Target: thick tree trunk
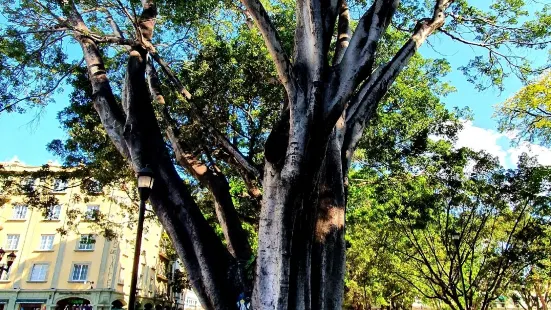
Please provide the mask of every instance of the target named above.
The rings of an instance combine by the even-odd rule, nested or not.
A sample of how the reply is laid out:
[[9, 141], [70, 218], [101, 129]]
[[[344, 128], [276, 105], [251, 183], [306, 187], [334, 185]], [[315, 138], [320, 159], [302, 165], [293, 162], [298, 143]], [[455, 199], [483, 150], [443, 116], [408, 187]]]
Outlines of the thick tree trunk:
[[[259, 29], [274, 61], [279, 78], [288, 99], [281, 112], [281, 117], [266, 142], [256, 275], [253, 296], [254, 310], [291, 309], [341, 309], [343, 300], [345, 245], [346, 175], [355, 149], [367, 122], [375, 112], [378, 103], [422, 42], [444, 22], [444, 12], [452, 0], [437, 0], [433, 16], [420, 21], [410, 39], [390, 61], [372, 72], [378, 42], [389, 24], [398, 4], [398, 0], [376, 0], [359, 21], [355, 33], [350, 37], [348, 8], [344, 0], [297, 1], [297, 22], [293, 63], [289, 60], [266, 11], [259, 0], [241, 0]], [[157, 53], [151, 41], [157, 11], [152, 1], [142, 1], [143, 9], [135, 41], [124, 40], [117, 26], [111, 22], [114, 32], [128, 48], [129, 56], [122, 108], [113, 95], [97, 43], [85, 34], [90, 33], [74, 4], [59, 1], [74, 32], [75, 39], [81, 44], [94, 94], [94, 106], [107, 133], [117, 149], [136, 172], [148, 164], [155, 173], [155, 182], [150, 199], [155, 212], [166, 230], [186, 268], [191, 282], [205, 309], [235, 309], [238, 295], [249, 288], [239, 273], [239, 262], [250, 258], [250, 246], [242, 242], [246, 237], [233, 204], [226, 178], [215, 166], [209, 167], [190, 152], [174, 127], [161, 132], [153, 107], [145, 76], [148, 54], [158, 63], [176, 91], [189, 101], [193, 99], [169, 66]], [[176, 170], [168, 152], [163, 132], [171, 143], [179, 163], [212, 192], [216, 202], [216, 212], [226, 240], [226, 247], [209, 225]], [[243, 174], [253, 196], [258, 197], [260, 193], [255, 181], [261, 174], [226, 137], [210, 127], [207, 132], [213, 136]], [[329, 66], [329, 49], [338, 15], [339, 21], [339, 40], [333, 61], [333, 66]], [[192, 108], [191, 116], [200, 122], [205, 116]], [[160, 98], [153, 88], [154, 98]]]
[[[265, 154], [272, 162], [267, 161], [265, 171], [263, 205], [260, 221], [259, 244], [257, 263], [257, 275], [253, 300], [254, 309], [341, 309], [344, 286], [344, 265], [345, 251], [344, 232], [345, 194], [340, 145], [335, 130], [327, 142], [319, 138], [319, 131], [313, 130], [318, 136], [310, 135], [310, 131], [302, 128], [295, 130], [304, 136], [305, 149], [286, 154], [284, 159], [272, 154]], [[278, 144], [270, 139], [266, 147], [267, 151], [279, 149], [269, 144]], [[293, 145], [283, 134], [278, 143]], [[314, 91], [309, 96], [317, 96]], [[292, 167], [293, 172], [286, 171]]]
[[339, 144], [335, 133], [328, 145], [322, 173], [320, 180], [320, 194], [316, 218], [314, 248], [312, 262], [315, 271], [312, 278], [314, 297], [313, 309], [339, 309], [342, 305], [344, 290], [345, 262], [345, 217], [346, 201], [343, 175]]

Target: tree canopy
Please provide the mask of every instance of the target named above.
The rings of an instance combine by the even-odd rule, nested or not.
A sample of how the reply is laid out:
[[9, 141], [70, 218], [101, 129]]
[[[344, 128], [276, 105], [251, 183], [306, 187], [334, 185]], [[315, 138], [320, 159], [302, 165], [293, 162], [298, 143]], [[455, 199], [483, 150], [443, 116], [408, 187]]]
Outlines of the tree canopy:
[[[254, 309], [338, 309], [343, 305], [345, 264], [345, 211], [354, 194], [349, 171], [375, 182], [367, 191], [379, 190], [401, 176], [425, 183], [399, 183], [419, 189], [410, 197], [399, 197], [412, 192], [406, 187], [397, 197], [407, 214], [417, 214], [415, 228], [440, 218], [431, 207], [439, 207], [444, 195], [434, 197], [434, 192], [453, 185], [440, 180], [440, 170], [461, 177], [467, 152], [453, 152], [443, 141], [433, 144], [430, 135], [451, 136], [458, 130], [457, 115], [445, 110], [439, 99], [454, 88], [438, 80], [450, 68], [445, 59], [422, 59], [416, 52], [432, 35], [474, 48], [471, 60], [459, 68], [478, 88], [501, 87], [508, 75], [527, 80], [547, 67], [536, 67], [519, 52], [549, 48], [551, 7], [541, 4], [537, 12], [530, 11], [531, 2], [498, 0], [484, 8], [464, 0], [406, 1], [255, 1], [121, 1], [117, 0], [53, 1], [28, 0], [11, 2], [1, 9], [7, 19], [0, 27], [0, 112], [22, 112], [51, 103], [62, 87], [72, 89], [69, 106], [59, 114], [59, 120], [70, 136], [66, 141], [53, 141], [48, 148], [65, 159], [66, 166], [81, 167], [81, 174], [107, 184], [147, 166], [155, 171], [156, 181], [150, 198], [154, 211], [167, 232], [205, 309], [231, 309], [241, 292], [252, 296]], [[427, 180], [417, 176], [421, 167], [432, 169]], [[467, 297], [455, 306], [469, 306]], [[430, 150], [442, 158], [426, 156]], [[365, 225], [379, 225], [371, 219]]]
[[524, 140], [537, 143], [548, 146], [551, 145], [551, 72], [546, 72], [540, 76], [537, 80], [519, 90], [515, 95], [508, 99], [497, 107], [496, 116], [499, 122], [499, 129], [503, 132], [510, 132], [515, 135], [517, 142]]

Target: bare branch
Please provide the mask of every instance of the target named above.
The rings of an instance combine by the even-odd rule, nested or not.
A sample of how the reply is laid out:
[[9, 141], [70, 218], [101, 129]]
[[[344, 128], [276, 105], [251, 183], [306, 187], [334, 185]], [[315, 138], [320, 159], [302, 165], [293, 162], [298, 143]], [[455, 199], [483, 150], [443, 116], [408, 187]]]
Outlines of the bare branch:
[[366, 124], [375, 114], [378, 104], [403, 68], [406, 66], [410, 58], [416, 52], [416, 44], [411, 38], [400, 50], [389, 63], [382, 67], [378, 68], [362, 86], [357, 94], [351, 99], [346, 112], [346, 128], [341, 155], [343, 160], [343, 169], [347, 172], [351, 162], [352, 156], [360, 139]]
[[292, 74], [292, 66], [286, 53], [282, 45], [277, 31], [271, 22], [267, 12], [259, 0], [241, 0], [263, 37], [266, 45], [275, 64], [279, 79], [282, 84], [285, 88], [289, 96], [293, 95], [295, 90], [294, 81]]
[[350, 15], [349, 8], [345, 0], [340, 0], [339, 16], [338, 21], [338, 27], [337, 40], [335, 54], [333, 61], [333, 65], [336, 65], [340, 63], [349, 45], [350, 38], [351, 34], [350, 27]]
[[332, 127], [338, 118], [342, 113], [346, 104], [361, 81], [365, 79], [371, 72], [375, 56], [375, 52], [379, 41], [389, 24], [399, 3], [399, 0], [376, 0], [359, 21], [355, 31], [345, 52], [342, 59], [331, 78], [330, 85], [326, 91], [326, 97], [331, 98], [325, 110], [325, 116], [328, 126]]
[[[440, 33], [441, 32], [453, 40], [469, 45], [478, 47], [483, 48], [489, 51], [491, 57], [495, 55], [503, 59], [510, 66], [518, 70], [523, 71], [528, 69], [519, 65], [511, 59], [520, 58], [522, 57], [511, 55], [507, 55], [497, 50], [495, 47], [497, 45], [509, 42], [511, 43], [531, 45], [529, 43], [521, 42], [513, 40], [501, 40], [497, 42], [480, 42], [467, 40], [460, 36], [454, 34], [444, 29], [440, 29]], [[542, 72], [548, 67], [532, 70], [530, 72], [537, 73]], [[551, 41], [547, 41], [543, 42], [533, 43], [533, 45], [546, 44], [551, 43]]]
[[[359, 90], [350, 100], [346, 109], [346, 123], [347, 129], [344, 138], [342, 150], [343, 166], [343, 171], [347, 171], [353, 154], [360, 139], [366, 124], [373, 116], [380, 101], [399, 74], [407, 64], [422, 43], [426, 41], [427, 37], [444, 24], [444, 13], [451, 3], [451, 0], [439, 0], [435, 7], [433, 17], [420, 20], [415, 28], [414, 32], [411, 37], [401, 48], [391, 61], [375, 70], [364, 83]], [[342, 112], [339, 108], [333, 107], [332, 115], [329, 116], [330, 119], [339, 117]], [[350, 46], [348, 51], [351, 51]]]

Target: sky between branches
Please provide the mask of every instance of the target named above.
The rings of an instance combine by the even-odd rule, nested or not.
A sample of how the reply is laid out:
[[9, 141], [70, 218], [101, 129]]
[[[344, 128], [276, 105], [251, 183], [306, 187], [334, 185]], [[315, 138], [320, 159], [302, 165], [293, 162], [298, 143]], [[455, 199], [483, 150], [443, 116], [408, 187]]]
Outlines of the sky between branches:
[[[457, 142], [458, 147], [470, 147], [476, 150], [484, 150], [497, 157], [505, 167], [514, 167], [521, 152], [527, 152], [533, 155], [537, 155], [541, 164], [551, 165], [551, 149], [528, 143], [522, 143], [516, 146], [511, 143], [514, 137], [514, 133], [508, 133], [504, 134], [497, 132], [497, 122], [492, 117], [495, 105], [507, 99], [522, 87], [521, 82], [512, 75], [504, 82], [504, 92], [491, 88], [484, 91], [477, 90], [457, 68], [467, 63], [473, 56], [484, 52], [463, 44], [459, 44], [444, 36], [436, 35], [429, 38], [430, 44], [423, 45], [419, 52], [426, 58], [446, 58], [451, 64], [452, 72], [447, 75], [446, 80], [458, 90], [443, 99], [448, 109], [468, 107], [472, 112], [474, 119], [466, 122]], [[63, 92], [54, 96], [56, 103], [39, 110], [29, 111], [25, 114], [0, 113], [0, 162], [7, 161], [17, 156], [25, 164], [36, 165], [44, 164], [50, 160], [61, 161], [46, 150], [46, 144], [55, 139], [64, 139], [65, 135], [56, 118], [57, 113], [68, 105], [70, 89], [66, 87]], [[543, 51], [531, 51], [530, 57], [536, 65], [540, 65], [549, 60], [549, 55]], [[492, 1], [482, 1], [487, 5]]]

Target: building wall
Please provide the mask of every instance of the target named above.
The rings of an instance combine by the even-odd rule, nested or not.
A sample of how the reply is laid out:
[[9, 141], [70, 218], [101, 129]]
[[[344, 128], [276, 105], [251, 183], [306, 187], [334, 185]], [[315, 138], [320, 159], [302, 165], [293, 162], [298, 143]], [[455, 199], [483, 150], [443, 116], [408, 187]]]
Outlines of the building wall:
[[[55, 309], [57, 301], [69, 298], [82, 298], [90, 301], [95, 309], [110, 309], [114, 300], [119, 300], [125, 305], [128, 299], [134, 251], [136, 225], [121, 225], [117, 230], [117, 238], [108, 240], [97, 234], [92, 250], [79, 250], [78, 245], [81, 234], [95, 234], [94, 230], [90, 223], [80, 219], [75, 231], [62, 235], [56, 230], [69, 225], [68, 210], [78, 209], [85, 213], [88, 206], [99, 206], [99, 211], [114, 223], [127, 223], [130, 219], [115, 201], [132, 203], [125, 192], [117, 189], [108, 189], [101, 195], [86, 195], [76, 186], [54, 193], [61, 206], [60, 219], [48, 220], [43, 215], [43, 211], [29, 206], [24, 219], [13, 219], [14, 206], [23, 203], [23, 197], [15, 196], [8, 197], [9, 201], [0, 208], [0, 247], [6, 249], [8, 235], [19, 234], [19, 240], [17, 248], [14, 252], [17, 256], [10, 270], [9, 277], [0, 281], [0, 310], [18, 309], [27, 310], [21, 302], [26, 302], [29, 306], [34, 299], [44, 309]], [[170, 305], [169, 299], [160, 295], [168, 293], [168, 281], [163, 266], [170, 265], [160, 246], [163, 230], [159, 223], [154, 220], [146, 220], [139, 265], [138, 282], [138, 300], [143, 307], [146, 303]], [[87, 264], [89, 269], [86, 281], [70, 281], [74, 263]], [[48, 270], [44, 281], [30, 281], [30, 275], [33, 264], [48, 264]], [[18, 162], [0, 163], [6, 170], [17, 171], [32, 171], [41, 168], [25, 166]], [[41, 235], [54, 234], [53, 249], [45, 251], [40, 251]], [[5, 263], [10, 250], [6, 250], [6, 254], [0, 264]], [[57, 166], [51, 165], [50, 170], [61, 169]], [[183, 300], [181, 305], [171, 305], [184, 309]]]

